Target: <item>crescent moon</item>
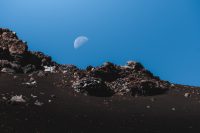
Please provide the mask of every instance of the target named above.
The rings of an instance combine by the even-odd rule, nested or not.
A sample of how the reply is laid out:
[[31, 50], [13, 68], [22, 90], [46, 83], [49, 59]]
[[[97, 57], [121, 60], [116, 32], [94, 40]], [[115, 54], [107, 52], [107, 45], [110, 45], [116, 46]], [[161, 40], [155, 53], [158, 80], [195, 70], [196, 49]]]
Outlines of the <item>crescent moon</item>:
[[74, 48], [77, 49], [79, 48], [88, 42], [89, 39], [85, 36], [80, 36], [76, 38], [74, 42]]

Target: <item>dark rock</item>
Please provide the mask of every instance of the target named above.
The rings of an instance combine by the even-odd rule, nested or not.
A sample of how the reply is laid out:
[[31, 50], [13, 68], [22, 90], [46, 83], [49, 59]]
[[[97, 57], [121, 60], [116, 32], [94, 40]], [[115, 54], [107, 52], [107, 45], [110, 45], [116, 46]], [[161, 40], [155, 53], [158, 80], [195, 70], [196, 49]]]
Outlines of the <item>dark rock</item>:
[[162, 87], [158, 81], [150, 80], [143, 80], [136, 82], [132, 88], [132, 95], [151, 95], [162, 94], [165, 90], [166, 92], [166, 88]]
[[28, 51], [28, 47], [25, 41], [19, 40], [15, 32], [13, 32], [8, 29], [4, 29], [0, 28], [0, 68], [6, 67], [14, 70], [19, 73], [27, 73], [32, 72], [38, 70], [44, 70], [44, 66], [53, 66], [57, 64], [58, 63], [53, 62], [50, 56], [47, 56], [41, 52], [34, 52]]
[[74, 65], [59, 65], [59, 69], [60, 71], [73, 72], [79, 71], [79, 69]]
[[13, 62], [14, 63], [11, 62], [10, 64], [11, 68], [15, 70], [17, 72], [21, 72], [22, 71], [21, 66], [22, 65], [17, 64]]
[[[154, 76], [151, 72], [145, 69], [140, 63], [131, 61], [131, 62], [126, 63], [129, 65], [125, 66], [119, 66], [112, 64], [114, 63], [107, 62], [102, 65], [102, 66], [98, 67], [94, 67], [90, 66], [86, 68], [86, 71], [82, 70], [77, 70], [77, 71], [73, 73], [75, 82], [74, 80], [73, 88], [75, 84], [76, 85], [77, 85], [75, 90], [79, 90], [76, 92], [84, 92], [88, 89], [85, 89], [85, 85], [90, 84], [88, 85], [93, 84], [91, 85], [93, 86], [88, 88], [96, 88], [94, 87], [97, 83], [97, 81], [100, 82], [105, 85], [104, 87], [109, 89], [116, 95], [145, 95], [143, 96], [161, 94], [165, 92], [169, 86], [170, 84], [169, 82], [163, 81], [159, 79], [159, 77]], [[97, 91], [96, 89], [90, 89]]]
[[53, 65], [52, 58], [49, 56], [44, 55], [44, 53], [40, 52], [31, 52], [31, 54], [35, 56], [36, 58], [37, 56], [37, 60], [38, 59], [42, 62], [40, 62], [42, 66], [49, 66]]
[[110, 82], [115, 80], [120, 77], [119, 73], [120, 71], [117, 66], [116, 67], [113, 63], [107, 62], [102, 65], [104, 66], [98, 67], [93, 69], [90, 74], [91, 74], [91, 76], [102, 79], [103, 81], [107, 81]]
[[108, 88], [104, 82], [100, 79], [90, 77], [86, 77], [84, 78], [83, 78], [74, 82], [72, 86], [76, 92], [86, 93], [87, 94], [93, 96], [106, 97], [111, 96], [113, 95], [113, 91], [109, 88]]
[[37, 75], [39, 77], [44, 77], [46, 75], [44, 71], [39, 71]]
[[0, 60], [0, 66], [3, 67], [9, 67], [10, 66], [10, 62], [7, 60]]
[[18, 39], [18, 38], [15, 32], [10, 32], [10, 30], [6, 29], [1, 29], [0, 27], [0, 32], [1, 36], [0, 37], [5, 39], [7, 38], [10, 39], [8, 38]]
[[30, 64], [28, 65], [23, 67], [22, 69], [24, 73], [28, 73], [32, 72], [36, 70], [36, 67], [34, 65]]
[[16, 41], [16, 42], [11, 44], [9, 47], [9, 52], [12, 54], [24, 54], [27, 50], [28, 49], [27, 45], [20, 41]]
[[144, 69], [143, 65], [141, 63], [132, 61], [128, 61], [127, 63], [127, 67], [128, 66], [132, 68], [137, 71]]
[[86, 69], [86, 71], [91, 71], [95, 68], [94, 67], [90, 65], [90, 67], [89, 65]]
[[13, 62], [9, 62], [8, 60], [0, 60], [0, 68], [4, 68], [5, 67], [13, 69], [17, 72], [20, 72], [21, 70], [21, 66], [20, 65]]

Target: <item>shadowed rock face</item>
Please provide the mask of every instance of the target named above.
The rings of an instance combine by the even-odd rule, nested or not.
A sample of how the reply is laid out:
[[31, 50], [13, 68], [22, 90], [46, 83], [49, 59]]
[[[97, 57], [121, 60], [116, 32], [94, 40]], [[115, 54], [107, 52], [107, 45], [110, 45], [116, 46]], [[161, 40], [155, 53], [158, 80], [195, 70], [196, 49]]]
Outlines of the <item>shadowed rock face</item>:
[[120, 73], [119, 75], [120, 70], [117, 66], [112, 63], [108, 62], [107, 62], [102, 65], [102, 66], [94, 68], [90, 71], [89, 70], [90, 76], [94, 77], [99, 78], [104, 81], [109, 81], [107, 82], [113, 81], [120, 77]]
[[53, 72], [55, 67], [59, 72], [62, 72], [69, 80], [70, 78], [70, 83], [66, 83], [76, 92], [79, 93], [83, 93], [89, 95], [101, 97], [108, 97], [114, 95], [152, 95], [164, 93], [169, 87], [171, 83], [164, 81], [160, 80], [159, 78], [153, 75], [150, 71], [146, 70], [142, 64], [137, 62], [132, 61], [128, 61], [126, 66], [119, 66], [109, 62], [104, 63], [102, 66], [95, 67], [89, 66], [84, 70], [79, 70], [76, 66], [72, 65], [60, 65], [53, 62], [50, 56], [45, 55], [41, 52], [36, 52], [28, 51], [28, 47], [26, 43], [18, 38], [15, 32], [13, 32], [8, 29], [4, 29], [0, 28], [0, 68], [1, 72], [8, 73], [29, 73], [37, 71], [40, 71], [40, 75], [44, 75], [41, 71], [49, 72]]

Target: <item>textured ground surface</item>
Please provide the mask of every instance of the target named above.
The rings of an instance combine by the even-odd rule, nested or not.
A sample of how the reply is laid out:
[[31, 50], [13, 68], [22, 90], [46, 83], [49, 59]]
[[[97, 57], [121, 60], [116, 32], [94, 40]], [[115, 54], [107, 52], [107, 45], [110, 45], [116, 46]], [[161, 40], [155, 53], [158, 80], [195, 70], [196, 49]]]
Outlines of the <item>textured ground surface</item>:
[[[65, 84], [59, 83], [62, 81], [64, 74], [59, 73], [53, 74], [48, 74], [44, 77], [33, 76], [38, 83], [34, 85], [29, 85], [23, 84], [30, 80], [30, 78], [27, 74], [19, 75], [13, 75], [1, 73], [0, 78], [0, 131], [2, 133], [6, 132], [9, 133], [41, 133], [58, 132], [63, 133], [86, 132], [128, 132], [132, 133], [135, 132], [154, 133], [163, 132], [167, 133], [172, 132], [200, 132], [200, 97], [198, 91], [199, 88], [195, 88], [180, 86], [174, 87], [162, 95], [141, 97], [123, 96], [115, 96], [107, 98], [99, 97], [85, 96], [75, 92]], [[12, 103], [9, 99], [16, 95], [23, 95], [23, 98], [27, 101], [24, 103]], [[185, 93], [190, 93], [191, 97], [184, 97]], [[41, 105], [35, 104], [37, 100]]]

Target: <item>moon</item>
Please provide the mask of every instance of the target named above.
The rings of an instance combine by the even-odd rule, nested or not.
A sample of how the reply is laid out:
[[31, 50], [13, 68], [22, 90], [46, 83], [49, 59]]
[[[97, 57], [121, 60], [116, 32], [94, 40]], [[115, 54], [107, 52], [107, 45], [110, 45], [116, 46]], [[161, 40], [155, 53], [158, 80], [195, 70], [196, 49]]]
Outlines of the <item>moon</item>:
[[77, 49], [79, 48], [88, 42], [89, 39], [85, 36], [80, 36], [76, 38], [74, 42], [74, 48]]

